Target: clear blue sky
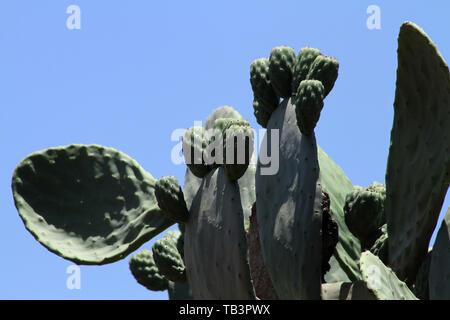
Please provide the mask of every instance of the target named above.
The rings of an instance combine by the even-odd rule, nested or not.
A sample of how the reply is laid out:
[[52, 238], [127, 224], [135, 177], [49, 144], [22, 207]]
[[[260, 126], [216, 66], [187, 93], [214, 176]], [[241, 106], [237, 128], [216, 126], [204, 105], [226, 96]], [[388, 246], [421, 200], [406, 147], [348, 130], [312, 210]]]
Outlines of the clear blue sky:
[[[30, 153], [50, 147], [75, 143], [100, 144], [116, 148], [132, 156], [156, 178], [171, 174], [184, 182], [185, 165], [173, 165], [170, 156], [174, 143], [169, 139], [173, 129], [191, 127], [194, 120], [204, 120], [213, 108], [223, 105], [232, 105], [256, 128], [260, 128], [253, 116], [251, 87], [249, 81], [249, 66], [254, 59], [268, 55], [274, 46], [289, 45], [297, 51], [304, 46], [316, 47], [340, 61], [339, 76], [333, 91], [328, 97], [316, 130], [318, 143], [345, 172], [354, 184], [366, 186], [375, 181], [384, 182], [392, 122], [397, 62], [396, 52], [399, 27], [403, 21], [410, 20], [421, 26], [437, 45], [446, 61], [450, 60], [449, 23], [450, 1], [363, 1], [229, 1], [223, 2], [201, 1], [53, 1], [9, 1], [0, 2], [0, 140], [2, 151], [0, 162], [0, 247], [2, 251], [0, 269], [0, 299], [167, 299], [167, 292], [154, 293], [137, 284], [128, 269], [128, 258], [109, 266], [81, 266], [81, 290], [67, 290], [66, 285], [66, 269], [71, 263], [49, 252], [26, 231], [14, 206], [10, 186], [11, 176], [16, 165]], [[81, 30], [69, 30], [66, 26], [66, 7], [76, 3], [81, 9]], [[381, 8], [381, 30], [369, 30], [366, 26], [366, 8], [373, 3]], [[442, 212], [449, 206], [448, 195]], [[150, 249], [153, 241], [142, 246]]]

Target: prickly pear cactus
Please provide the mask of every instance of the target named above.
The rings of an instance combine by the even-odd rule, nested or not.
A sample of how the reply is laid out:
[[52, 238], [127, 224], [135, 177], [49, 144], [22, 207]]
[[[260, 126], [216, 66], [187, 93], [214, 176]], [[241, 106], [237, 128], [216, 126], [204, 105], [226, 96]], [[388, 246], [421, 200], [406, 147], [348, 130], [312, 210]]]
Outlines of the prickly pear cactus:
[[429, 278], [430, 299], [443, 300], [450, 300], [450, 207], [447, 211], [439, 231], [432, 251]]
[[394, 272], [383, 264], [381, 260], [369, 251], [366, 251], [361, 254], [360, 263], [361, 272], [363, 276], [363, 280], [366, 284], [368, 289], [373, 293], [377, 300], [417, 300], [417, 299], [404, 282], [400, 281]]
[[163, 291], [169, 289], [169, 282], [160, 272], [154, 261], [153, 254], [151, 250], [144, 249], [139, 252], [135, 254], [130, 258], [129, 263], [129, 267], [132, 274], [138, 283], [142, 285], [148, 289], [154, 291]]
[[401, 26], [398, 41], [398, 64], [393, 123], [386, 175], [386, 201], [385, 206], [389, 239], [389, 264], [399, 277], [410, 284], [414, 283], [417, 271], [428, 251], [428, 244], [436, 224], [449, 184], [450, 160], [450, 137], [449, 133], [450, 123], [449, 111], [450, 91], [450, 78], [448, 66], [435, 45], [419, 27], [407, 21]]
[[152, 247], [154, 261], [162, 275], [169, 280], [173, 282], [179, 282], [181, 283], [186, 282], [186, 273], [185, 266], [182, 255], [179, 251], [177, 245], [179, 240], [182, 235], [180, 231], [176, 230], [170, 230], [161, 238], [155, 241]]
[[204, 178], [191, 206], [189, 221], [185, 224], [184, 254], [188, 280], [191, 286], [193, 296], [197, 299], [254, 299], [255, 295], [251, 281], [249, 267], [247, 260], [247, 250], [244, 226], [244, 218], [238, 183], [229, 181], [223, 167], [218, 167], [212, 171]]
[[266, 154], [272, 154], [270, 139], [277, 139], [275, 129], [279, 130], [279, 153], [280, 163], [278, 172], [273, 175], [265, 175], [262, 170], [263, 164], [258, 162], [256, 178], [256, 191], [257, 197], [256, 204], [257, 218], [260, 230], [261, 244], [264, 260], [276, 291], [280, 299], [320, 299], [321, 287], [321, 245], [322, 205], [321, 188], [318, 182], [319, 176], [319, 165], [317, 155], [317, 147], [314, 135], [309, 136], [302, 136], [297, 126], [294, 107], [290, 98], [282, 102], [272, 115], [268, 123], [266, 135], [262, 143], [262, 148], [268, 148]]
[[183, 192], [179, 184], [177, 179], [173, 176], [165, 176], [156, 181], [155, 188], [155, 195], [159, 206], [168, 216], [168, 217], [176, 222], [183, 222], [187, 221], [189, 214], [185, 200]]
[[12, 189], [16, 207], [27, 229], [42, 245], [55, 254], [79, 264], [94, 264], [99, 265], [114, 262], [122, 259], [174, 223], [163, 214], [157, 204], [154, 191], [156, 180], [137, 163], [134, 159], [115, 149], [96, 145], [69, 145], [36, 152], [25, 158], [15, 169], [12, 180]]

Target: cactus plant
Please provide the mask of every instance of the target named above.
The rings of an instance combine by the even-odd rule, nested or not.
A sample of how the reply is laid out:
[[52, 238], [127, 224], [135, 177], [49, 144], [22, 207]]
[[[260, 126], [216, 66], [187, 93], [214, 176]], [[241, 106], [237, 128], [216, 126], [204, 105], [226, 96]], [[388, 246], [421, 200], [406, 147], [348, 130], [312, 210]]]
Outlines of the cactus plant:
[[434, 43], [430, 40], [423, 30], [412, 23], [406, 22], [401, 26], [398, 41], [398, 63], [394, 110], [394, 116], [386, 174], [386, 199], [385, 206], [389, 239], [389, 264], [399, 277], [410, 285], [414, 283], [417, 272], [428, 251], [428, 244], [436, 224], [449, 184], [450, 160], [450, 137], [448, 133], [450, 126], [449, 108], [450, 94], [450, 78], [449, 69]]
[[[301, 49], [296, 57], [293, 48], [277, 47], [272, 50], [269, 58], [256, 59], [250, 66], [250, 82], [253, 92], [253, 109], [257, 122], [266, 129], [261, 151], [266, 154], [279, 151], [279, 170], [273, 174], [265, 174], [266, 163], [260, 158], [254, 166], [253, 130], [237, 111], [228, 106], [215, 109], [202, 126], [190, 127], [183, 136], [183, 153], [187, 166], [183, 190], [174, 176], [166, 176], [157, 180], [130, 157], [117, 150], [97, 145], [73, 145], [53, 148], [33, 153], [20, 162], [13, 174], [12, 187], [15, 204], [27, 230], [50, 251], [77, 264], [107, 264], [124, 258], [177, 222], [181, 231], [171, 230], [155, 242], [151, 250], [144, 249], [130, 257], [129, 267], [137, 282], [150, 290], [167, 290], [170, 299], [381, 299], [450, 299], [449, 260], [450, 210], [446, 214], [432, 252], [427, 247], [448, 187], [449, 167], [448, 113], [450, 88], [449, 68], [432, 42], [420, 28], [408, 22], [400, 28], [396, 95], [385, 186], [376, 182], [366, 188], [354, 187], [343, 171], [317, 144], [315, 130], [327, 96], [333, 88], [339, 71], [339, 61], [322, 54], [320, 50], [306, 47]], [[216, 143], [222, 144], [223, 162], [210, 148]]]

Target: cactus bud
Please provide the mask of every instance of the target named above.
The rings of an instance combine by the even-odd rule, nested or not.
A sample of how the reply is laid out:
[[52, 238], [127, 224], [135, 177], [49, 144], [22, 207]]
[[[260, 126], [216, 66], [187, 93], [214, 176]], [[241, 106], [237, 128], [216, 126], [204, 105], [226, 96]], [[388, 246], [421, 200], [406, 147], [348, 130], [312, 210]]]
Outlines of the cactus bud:
[[316, 80], [305, 80], [300, 83], [297, 94], [295, 98], [296, 112], [297, 123], [300, 130], [303, 134], [308, 135], [312, 134], [320, 116], [320, 113], [323, 107], [324, 87], [320, 81]]
[[158, 180], [155, 185], [155, 195], [157, 199], [159, 207], [173, 220], [177, 222], [187, 222], [189, 214], [184, 197], [184, 195], [180, 186], [177, 179], [173, 176], [165, 176]]
[[272, 49], [269, 60], [269, 78], [271, 83], [274, 90], [277, 95], [283, 98], [289, 98], [292, 92], [291, 87], [295, 62], [295, 52], [292, 48], [285, 46], [282, 46]]
[[182, 234], [177, 230], [170, 230], [160, 239], [156, 240], [152, 247], [154, 260], [161, 274], [163, 274], [168, 280], [181, 283], [186, 282], [186, 274], [184, 262], [182, 256], [177, 247], [178, 241]]
[[337, 60], [327, 56], [319, 55], [314, 61], [311, 66], [306, 79], [312, 79], [321, 81], [324, 87], [324, 98], [329, 94], [333, 87], [338, 75], [339, 64]]

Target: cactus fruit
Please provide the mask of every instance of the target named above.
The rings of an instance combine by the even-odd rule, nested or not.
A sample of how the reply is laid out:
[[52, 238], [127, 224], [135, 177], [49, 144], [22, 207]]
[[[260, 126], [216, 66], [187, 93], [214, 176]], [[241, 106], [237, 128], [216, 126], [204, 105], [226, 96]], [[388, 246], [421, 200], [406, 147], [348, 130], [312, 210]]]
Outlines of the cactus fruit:
[[384, 186], [376, 182], [375, 182], [366, 189], [356, 186], [354, 188], [346, 197], [344, 209], [346, 223], [350, 230], [360, 241], [363, 249], [370, 249], [378, 238], [381, 236], [381, 228], [386, 222], [385, 214], [384, 210], [385, 192]]
[[181, 283], [186, 282], [186, 274], [185, 267], [182, 256], [178, 249], [178, 242], [182, 235], [180, 231], [176, 230], [170, 230], [161, 238], [155, 241], [152, 247], [154, 261], [162, 275], [169, 280], [173, 282], [179, 282]]
[[339, 63], [336, 59], [322, 55], [318, 55], [310, 67], [308, 74], [306, 78], [308, 80], [317, 80], [321, 81], [324, 87], [324, 98], [330, 93], [338, 76]]
[[431, 260], [429, 276], [430, 299], [445, 300], [450, 300], [450, 206], [445, 215], [440, 228], [438, 232], [431, 256]]
[[448, 66], [433, 43], [420, 27], [406, 21], [401, 27], [398, 39], [398, 62], [393, 125], [386, 174], [386, 201], [385, 205], [389, 238], [389, 264], [402, 280], [410, 284], [414, 283], [416, 273], [427, 253], [430, 239], [435, 227], [449, 185], [450, 163], [450, 137], [449, 133], [450, 123], [449, 111], [450, 91], [450, 75]]
[[189, 221], [185, 224], [184, 255], [188, 281], [191, 286], [193, 296], [197, 299], [254, 299], [255, 295], [251, 282], [250, 273], [247, 258], [247, 250], [244, 226], [244, 220], [239, 188], [238, 184], [228, 180], [223, 167], [218, 167], [213, 170], [203, 179], [202, 184], [191, 206]]
[[256, 119], [258, 124], [259, 124], [264, 128], [266, 128], [271, 114], [262, 108], [260, 102], [255, 98], [253, 101], [253, 103], [254, 115]]
[[225, 157], [224, 165], [225, 171], [230, 181], [236, 181], [244, 175], [250, 163], [253, 153], [253, 145], [254, 141], [253, 130], [249, 125], [243, 125], [233, 124], [223, 131], [224, 133], [224, 149], [223, 153]]
[[182, 143], [183, 154], [185, 159], [186, 164], [193, 174], [199, 178], [203, 178], [212, 168], [211, 164], [206, 164], [205, 159], [204, 152], [209, 142], [209, 139], [205, 130], [204, 127], [195, 126], [188, 129], [183, 136]]
[[129, 263], [129, 267], [132, 274], [138, 283], [142, 285], [148, 289], [154, 291], [163, 291], [169, 289], [169, 282], [160, 272], [154, 261], [153, 254], [151, 250], [144, 249], [139, 252], [135, 254], [130, 258]]
[[216, 120], [220, 118], [222, 118], [243, 119], [241, 115], [234, 108], [230, 106], [223, 106], [215, 109], [207, 118], [204, 125], [205, 130], [209, 131], [208, 130], [213, 128]]
[[369, 251], [366, 251], [361, 254], [360, 263], [360, 267], [364, 282], [366, 283], [368, 289], [373, 293], [377, 300], [417, 300], [417, 299], [404, 282], [400, 281], [394, 272], [383, 264], [381, 260]]
[[318, 182], [319, 176], [319, 166], [317, 156], [317, 147], [314, 135], [308, 136], [302, 136], [296, 125], [294, 106], [291, 98], [282, 102], [272, 115], [262, 144], [262, 148], [267, 148], [267, 154], [271, 154], [271, 144], [266, 143], [268, 139], [275, 139], [272, 135], [276, 131], [271, 129], [279, 129], [279, 150], [280, 166], [276, 175], [263, 175], [261, 170], [265, 165], [260, 161], [258, 162], [256, 177], [256, 209], [264, 261], [277, 294], [280, 299], [320, 299], [321, 281], [321, 260], [322, 198], [321, 187]]
[[320, 116], [320, 114], [323, 108], [324, 91], [324, 87], [320, 81], [316, 80], [305, 80], [300, 83], [295, 100], [297, 121], [297, 124], [302, 134], [308, 135], [312, 134]]
[[292, 93], [296, 95], [299, 84], [300, 86], [301, 81], [305, 80], [309, 72], [311, 66], [317, 56], [321, 55], [321, 51], [315, 48], [303, 47], [299, 52], [296, 58], [293, 75], [292, 88]]
[[260, 58], [252, 62], [250, 68], [250, 80], [252, 88], [254, 95], [254, 100], [257, 100], [259, 103], [259, 107], [266, 111], [269, 115], [278, 107], [279, 99], [272, 86], [269, 76], [269, 58]]
[[272, 49], [269, 60], [269, 77], [272, 86], [275, 92], [279, 97], [284, 98], [288, 98], [292, 95], [291, 86], [293, 75], [294, 67], [296, 58], [294, 49], [286, 46], [280, 46]]
[[154, 191], [156, 180], [133, 159], [127, 155], [115, 149], [94, 145], [69, 145], [36, 152], [25, 158], [15, 169], [12, 180], [12, 187], [15, 205], [28, 231], [43, 245], [52, 252], [75, 263], [100, 265], [117, 261], [139, 248], [142, 244], [172, 225], [174, 222], [166, 217], [157, 205]]
[[155, 188], [155, 195], [158, 202], [158, 206], [169, 216], [169, 218], [176, 222], [180, 222], [182, 223], [187, 221], [189, 214], [184, 197], [183, 191], [179, 185], [178, 180], [173, 176], [165, 176], [156, 181]]

